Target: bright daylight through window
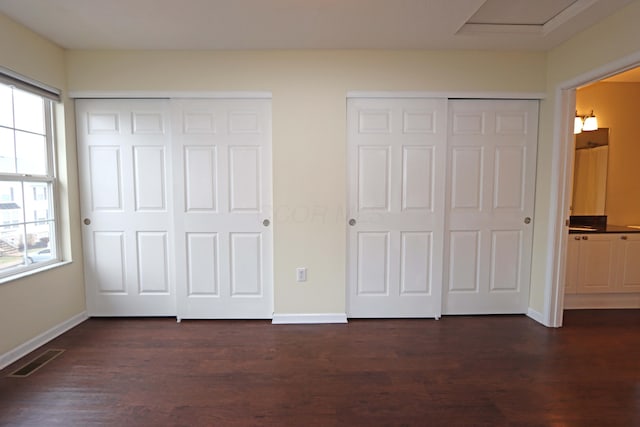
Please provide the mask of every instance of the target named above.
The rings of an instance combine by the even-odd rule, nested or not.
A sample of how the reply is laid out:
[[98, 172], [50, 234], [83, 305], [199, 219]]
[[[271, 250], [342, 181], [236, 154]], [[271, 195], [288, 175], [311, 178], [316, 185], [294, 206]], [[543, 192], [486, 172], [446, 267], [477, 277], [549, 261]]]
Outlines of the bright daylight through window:
[[52, 136], [52, 101], [40, 95], [0, 83], [0, 278], [36, 268], [57, 260], [56, 245], [54, 201], [54, 187], [55, 181]]

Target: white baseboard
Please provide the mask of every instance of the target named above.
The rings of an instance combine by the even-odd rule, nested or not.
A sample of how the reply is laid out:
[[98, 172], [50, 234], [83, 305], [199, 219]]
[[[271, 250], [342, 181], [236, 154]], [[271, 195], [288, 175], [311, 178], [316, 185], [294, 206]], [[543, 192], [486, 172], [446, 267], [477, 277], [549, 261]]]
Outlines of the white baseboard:
[[306, 314], [273, 314], [272, 324], [319, 324], [342, 323], [347, 323], [347, 317], [345, 313], [328, 313]]
[[531, 308], [528, 308], [527, 315], [529, 317], [539, 323], [545, 326], [548, 326], [545, 321], [543, 314]]
[[3, 369], [33, 351], [62, 334], [88, 319], [88, 316], [86, 312], [82, 312], [48, 330], [0, 356], [0, 369]]

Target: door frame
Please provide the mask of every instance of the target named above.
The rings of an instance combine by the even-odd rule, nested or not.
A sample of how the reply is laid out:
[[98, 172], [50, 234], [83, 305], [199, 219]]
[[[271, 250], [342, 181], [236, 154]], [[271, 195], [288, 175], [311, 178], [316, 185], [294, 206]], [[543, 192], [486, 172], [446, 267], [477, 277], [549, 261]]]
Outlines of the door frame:
[[630, 69], [640, 66], [640, 50], [634, 53], [591, 70], [564, 81], [557, 85], [554, 91], [555, 101], [553, 116], [553, 134], [549, 220], [547, 232], [547, 266], [544, 295], [544, 306], [541, 318], [536, 316], [536, 320], [549, 327], [562, 327], [564, 303], [564, 289], [568, 227], [567, 223], [573, 183], [573, 151], [567, 148], [573, 145], [573, 119], [575, 115], [575, 98], [576, 89]]

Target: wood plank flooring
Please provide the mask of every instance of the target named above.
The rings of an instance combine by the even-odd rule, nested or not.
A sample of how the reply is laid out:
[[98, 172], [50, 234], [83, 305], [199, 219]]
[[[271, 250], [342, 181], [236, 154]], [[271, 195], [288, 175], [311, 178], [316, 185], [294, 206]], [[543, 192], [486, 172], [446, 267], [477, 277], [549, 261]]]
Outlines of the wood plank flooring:
[[[567, 311], [563, 329], [548, 329], [523, 316], [445, 317], [441, 320], [352, 320], [347, 325], [272, 325], [266, 321], [184, 321], [178, 325], [174, 319], [90, 319], [0, 373], [0, 426], [457, 426], [640, 426], [640, 310]], [[6, 376], [47, 349], [67, 350], [28, 378], [14, 378]]]

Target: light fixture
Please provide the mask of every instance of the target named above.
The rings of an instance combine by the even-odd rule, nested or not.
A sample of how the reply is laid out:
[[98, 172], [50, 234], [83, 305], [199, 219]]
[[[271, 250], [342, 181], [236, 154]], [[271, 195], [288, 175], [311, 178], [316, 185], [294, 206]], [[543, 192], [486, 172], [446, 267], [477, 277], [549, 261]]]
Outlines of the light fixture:
[[593, 131], [598, 129], [598, 122], [596, 117], [592, 111], [590, 115], [586, 117], [585, 118], [584, 123], [582, 129], [584, 131]]
[[590, 115], [584, 116], [579, 116], [576, 110], [576, 115], [574, 119], [574, 134], [578, 134], [584, 131], [593, 131], [598, 129], [598, 123], [597, 119], [592, 109]]
[[582, 131], [583, 122], [581, 117], [579, 116], [578, 115], [576, 110], [576, 115], [574, 121], [574, 134], [580, 134]]

